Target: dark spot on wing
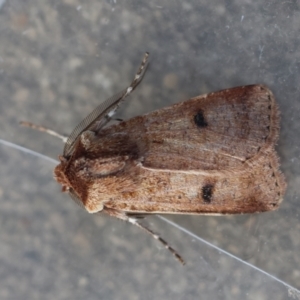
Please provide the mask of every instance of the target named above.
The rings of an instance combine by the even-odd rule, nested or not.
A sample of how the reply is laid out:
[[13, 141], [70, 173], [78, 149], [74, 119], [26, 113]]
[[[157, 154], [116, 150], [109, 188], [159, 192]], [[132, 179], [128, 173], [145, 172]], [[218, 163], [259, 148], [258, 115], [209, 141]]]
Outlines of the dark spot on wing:
[[199, 110], [197, 114], [194, 117], [194, 121], [197, 126], [203, 128], [203, 127], [207, 127], [208, 125], [204, 117], [203, 112], [202, 110]]
[[204, 202], [209, 203], [211, 202], [213, 194], [213, 187], [215, 187], [211, 184], [207, 184], [202, 187], [202, 197], [204, 201]]

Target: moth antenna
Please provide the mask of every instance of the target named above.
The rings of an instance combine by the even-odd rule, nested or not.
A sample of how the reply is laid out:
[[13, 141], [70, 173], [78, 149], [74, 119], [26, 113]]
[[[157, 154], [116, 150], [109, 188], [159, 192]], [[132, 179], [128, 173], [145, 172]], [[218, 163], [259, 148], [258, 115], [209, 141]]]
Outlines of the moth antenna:
[[40, 125], [37, 125], [30, 122], [25, 121], [21, 121], [19, 124], [22, 126], [30, 128], [37, 130], [41, 132], [44, 132], [48, 134], [56, 137], [60, 139], [65, 143], [66, 143], [67, 139], [69, 138], [65, 136], [60, 134], [55, 131]]
[[128, 218], [128, 222], [142, 229], [152, 236], [152, 237], [160, 242], [167, 250], [171, 252], [174, 257], [183, 265], [185, 265], [185, 261], [184, 260], [178, 252], [167, 243], [164, 239], [147, 227], [138, 222], [135, 218]]

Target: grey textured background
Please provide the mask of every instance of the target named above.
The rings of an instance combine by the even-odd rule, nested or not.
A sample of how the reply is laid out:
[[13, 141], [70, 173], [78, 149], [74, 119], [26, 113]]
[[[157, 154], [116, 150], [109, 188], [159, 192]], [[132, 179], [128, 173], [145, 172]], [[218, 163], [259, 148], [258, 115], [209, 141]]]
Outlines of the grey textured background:
[[[155, 217], [148, 218], [148, 223], [177, 249], [188, 262], [184, 268], [156, 242], [138, 229], [114, 219], [88, 214], [60, 192], [59, 186], [52, 180], [53, 164], [41, 159], [0, 145], [0, 202], [0, 299], [237, 299], [300, 299], [298, 291], [289, 289], [283, 282], [300, 289], [300, 250], [299, 193], [300, 178], [299, 143], [300, 21], [300, 6], [298, 1], [244, 1], [196, 0], [190, 1], [88, 0], [84, 1], [70, 0], [49, 1], [27, 0], [1, 0], [0, 5], [0, 138], [19, 144], [54, 158], [63, 151], [59, 140], [18, 126], [19, 120], [28, 120], [67, 133], [99, 103], [125, 87], [131, 80], [145, 51], [150, 51], [150, 65], [144, 80], [118, 115], [125, 119], [204, 93], [234, 86], [256, 83], [267, 84], [274, 92], [281, 110], [282, 122], [280, 138], [277, 149], [281, 158], [282, 169], [288, 181], [288, 190], [280, 209], [275, 212], [249, 216], [205, 217], [172, 216], [167, 217], [196, 235], [192, 236]], [[267, 273], [262, 272], [199, 241], [196, 237], [201, 237]], [[276, 276], [282, 283], [266, 273]]]

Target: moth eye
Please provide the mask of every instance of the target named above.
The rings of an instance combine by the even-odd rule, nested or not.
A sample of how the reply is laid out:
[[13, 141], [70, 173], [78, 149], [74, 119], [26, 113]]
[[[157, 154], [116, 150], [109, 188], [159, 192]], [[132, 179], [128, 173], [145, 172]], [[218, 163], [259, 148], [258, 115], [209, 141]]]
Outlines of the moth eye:
[[203, 112], [202, 110], [199, 110], [197, 114], [194, 116], [194, 120], [195, 124], [199, 127], [206, 127], [208, 125], [204, 117]]
[[213, 187], [215, 187], [211, 184], [207, 184], [202, 187], [202, 196], [203, 200], [207, 203], [210, 203], [212, 198], [213, 192]]

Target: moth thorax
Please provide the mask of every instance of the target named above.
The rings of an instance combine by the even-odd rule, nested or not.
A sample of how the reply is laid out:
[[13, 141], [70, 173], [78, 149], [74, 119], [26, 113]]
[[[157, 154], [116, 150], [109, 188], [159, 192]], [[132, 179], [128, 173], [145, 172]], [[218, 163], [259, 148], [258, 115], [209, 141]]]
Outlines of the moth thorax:
[[86, 131], [82, 133], [80, 137], [80, 141], [82, 145], [84, 148], [85, 149], [89, 149], [91, 146], [95, 138], [95, 133], [91, 131]]

